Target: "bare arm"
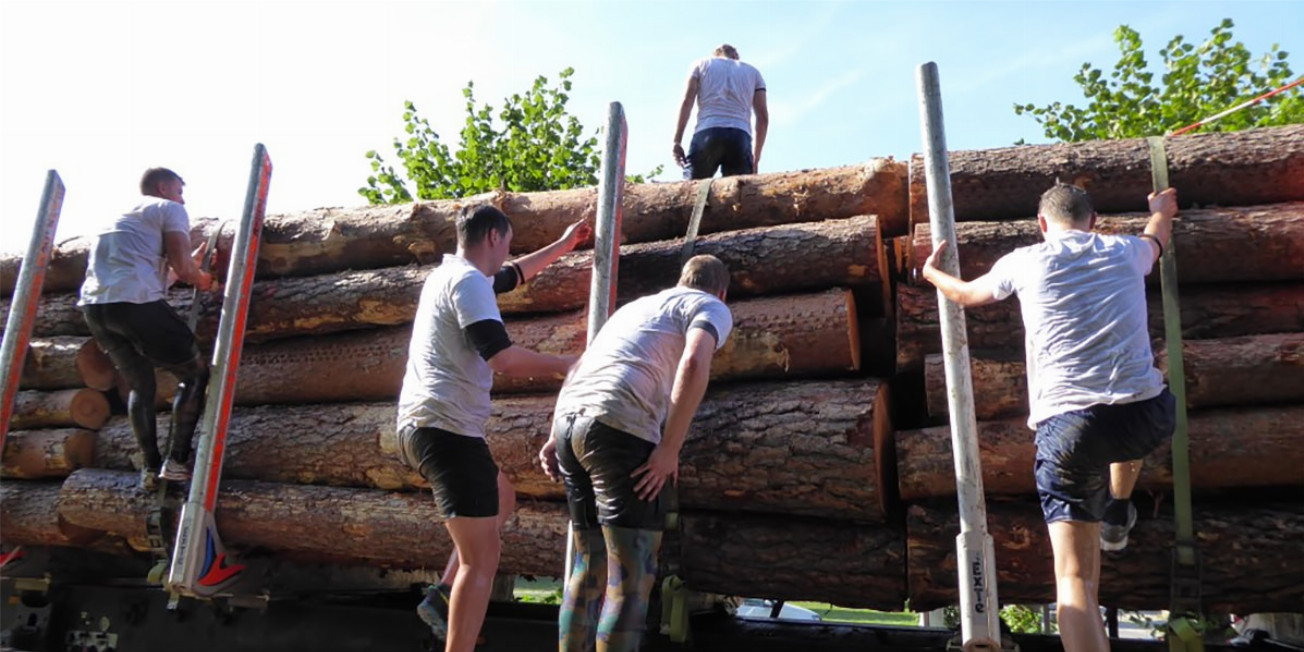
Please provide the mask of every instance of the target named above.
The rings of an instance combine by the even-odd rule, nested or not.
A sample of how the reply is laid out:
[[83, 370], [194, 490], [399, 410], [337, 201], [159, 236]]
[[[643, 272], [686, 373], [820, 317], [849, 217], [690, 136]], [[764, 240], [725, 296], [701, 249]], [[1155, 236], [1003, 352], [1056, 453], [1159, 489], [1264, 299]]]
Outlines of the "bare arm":
[[1178, 211], [1176, 190], [1170, 187], [1158, 193], [1151, 193], [1148, 198], [1151, 215], [1143, 233], [1155, 239], [1160, 247], [1155, 247], [1155, 255], [1157, 259], [1160, 254], [1162, 248], [1167, 248], [1171, 239], [1172, 222]]
[[677, 125], [673, 140], [674, 144], [673, 153], [676, 162], [682, 167], [686, 164], [686, 157], [681, 143], [692, 109], [697, 97], [700, 86], [699, 81], [696, 77], [690, 76], [679, 112]]
[[560, 238], [552, 243], [534, 252], [513, 261], [519, 266], [524, 277], [522, 283], [527, 282], [549, 265], [565, 254], [573, 250], [592, 235], [592, 229], [588, 224], [581, 220], [570, 225]]
[[212, 276], [199, 268], [195, 261], [195, 257], [203, 255], [206, 245], [202, 245], [192, 253], [190, 249], [191, 242], [188, 234], [179, 232], [164, 232], [163, 237], [167, 261], [177, 278], [200, 289], [206, 291], [212, 287]]
[[763, 149], [767, 135], [769, 119], [766, 90], [760, 89], [754, 93], [753, 108], [756, 118], [754, 143], [753, 172], [759, 172], [759, 166]]
[[937, 256], [946, 249], [948, 243], [944, 241], [936, 246], [934, 250], [925, 261], [922, 271], [924, 278], [934, 285], [950, 300], [964, 307], [975, 307], [995, 302], [996, 298], [991, 288], [985, 283], [966, 282], [943, 271], [936, 266]]
[[634, 489], [643, 500], [653, 499], [664, 485], [667, 479], [677, 480], [679, 455], [694, 415], [703, 397], [709, 381], [711, 360], [714, 354], [716, 342], [712, 334], [702, 328], [691, 328], [688, 333], [684, 352], [680, 359], [671, 393], [670, 406], [661, 441], [654, 450], [648, 461], [633, 472], [634, 477], [643, 475]]
[[562, 377], [576, 360], [577, 356], [565, 355], [561, 356], [539, 353], [517, 345], [513, 345], [493, 355], [487, 362], [494, 372], [509, 376], [520, 377]]

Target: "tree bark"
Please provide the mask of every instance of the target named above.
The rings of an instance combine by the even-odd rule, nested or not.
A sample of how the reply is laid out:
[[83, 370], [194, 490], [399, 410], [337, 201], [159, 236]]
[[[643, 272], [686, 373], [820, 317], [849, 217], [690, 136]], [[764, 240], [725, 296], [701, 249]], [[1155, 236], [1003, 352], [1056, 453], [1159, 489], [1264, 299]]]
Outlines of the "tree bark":
[[[886, 383], [870, 380], [855, 381], [746, 384], [709, 393], [698, 411], [681, 456], [680, 488], [683, 505], [696, 509], [733, 510], [812, 515], [881, 522], [880, 451], [890, 443]], [[235, 410], [228, 437], [224, 478], [398, 489], [425, 487], [425, 482], [398, 460], [395, 430], [395, 406], [391, 403], [259, 407]], [[496, 461], [522, 497], [564, 501], [563, 486], [550, 481], [538, 467], [537, 453], [550, 435], [555, 396], [497, 397], [487, 429], [487, 439]], [[136, 445], [126, 418], [116, 418], [98, 433], [97, 467], [130, 470]]]
[[68, 523], [58, 512], [62, 484], [55, 482], [11, 481], [0, 483], [0, 541], [10, 545], [49, 546], [86, 546], [103, 536], [99, 530], [79, 527]]
[[112, 362], [93, 340], [79, 336], [32, 339], [24, 362], [20, 384], [21, 389], [50, 390], [88, 387], [98, 390], [107, 390], [113, 387], [115, 378]]
[[[750, 229], [700, 237], [694, 251], [719, 256], [731, 269], [730, 297], [817, 291], [837, 286], [880, 292], [883, 284], [881, 251], [873, 215], [815, 223]], [[247, 341], [410, 323], [414, 317], [421, 288], [432, 266], [342, 272], [323, 276], [265, 280], [254, 283], [247, 326]], [[499, 297], [500, 310], [504, 315], [563, 312], [587, 307], [592, 261], [589, 251], [565, 255], [526, 285]], [[677, 284], [682, 240], [622, 246], [617, 300], [623, 303]], [[43, 296], [33, 331], [39, 335], [85, 335], [89, 333], [73, 294]], [[216, 330], [222, 296], [216, 293], [201, 294], [201, 318], [196, 329], [201, 340], [211, 339]], [[180, 289], [169, 293], [169, 302], [184, 315], [190, 311], [192, 290]], [[867, 307], [867, 314], [885, 314], [885, 308]], [[0, 299], [0, 310], [7, 306], [7, 299]]]
[[96, 435], [94, 431], [78, 428], [64, 429], [18, 430], [9, 433], [4, 443], [2, 477], [10, 478], [37, 479], [51, 477], [64, 477], [78, 468], [93, 466]]
[[[1292, 610], [1304, 599], [1304, 557], [1298, 553], [1304, 536], [1304, 512], [1298, 502], [1253, 502], [1205, 503], [1197, 501], [1194, 507], [1196, 540], [1202, 555], [1203, 607], [1214, 612], [1239, 613]], [[1158, 506], [1138, 505], [1143, 517], [1130, 533], [1127, 553], [1107, 556], [1102, 560], [1099, 590], [1101, 604], [1126, 609], [1163, 609], [1171, 598], [1171, 549], [1175, 537], [1171, 510], [1166, 503]], [[1003, 603], [1048, 603], [1056, 600], [1051, 549], [1039, 506], [1033, 501], [988, 501], [987, 522], [996, 547], [995, 555], [1000, 596]], [[908, 584], [912, 609], [925, 611], [957, 602], [956, 554], [953, 542], [960, 526], [953, 501], [911, 505], [907, 511]]]
[[[828, 600], [851, 606], [899, 608], [905, 595], [904, 536], [898, 529], [816, 520], [686, 512], [683, 516], [684, 532], [681, 574], [692, 587], [792, 599]], [[215, 515], [224, 544], [240, 550], [255, 547], [281, 555], [289, 553], [345, 562], [361, 562], [399, 568], [442, 568], [452, 545], [429, 497], [420, 494], [230, 480], [223, 483]], [[151, 498], [137, 488], [132, 474], [89, 469], [77, 471], [65, 481], [60, 509], [69, 522], [139, 540], [144, 536], [144, 520]], [[521, 503], [503, 528], [500, 573], [554, 576], [562, 572], [567, 516], [563, 504], [528, 501]]]
[[[1266, 283], [1250, 285], [1228, 284], [1184, 287], [1180, 292], [1181, 318], [1184, 339], [1211, 339], [1270, 333], [1298, 332], [1304, 329], [1304, 283]], [[924, 356], [941, 351], [937, 311], [937, 294], [933, 288], [902, 283], [897, 285], [896, 335], [898, 373], [923, 369]], [[969, 345], [973, 350], [1022, 350], [1024, 334], [1017, 296], [1008, 300], [966, 310]], [[1161, 297], [1157, 291], [1148, 295], [1150, 332], [1152, 338], [1162, 338], [1163, 324]]]
[[[556, 240], [570, 223], [583, 219], [592, 223], [596, 209], [596, 188], [534, 193], [491, 193], [470, 198], [392, 206], [322, 209], [268, 217], [261, 237], [258, 277], [309, 276], [350, 269], [362, 269], [437, 262], [442, 253], [455, 251], [455, 219], [464, 206], [479, 202], [499, 205], [514, 221], [513, 253], [530, 253]], [[825, 220], [874, 213], [902, 234], [907, 222], [905, 164], [886, 159], [874, 159], [864, 164], [835, 168], [731, 177], [715, 181], [698, 231], [703, 234], [746, 228]], [[623, 195], [622, 243], [640, 243], [680, 237], [685, 232], [697, 196], [697, 182], [626, 184]], [[45, 292], [66, 292], [80, 287], [90, 246], [86, 239], [57, 249], [44, 285]], [[0, 257], [0, 296], [10, 296], [20, 257]], [[227, 227], [219, 240], [215, 269], [224, 274], [230, 250], [232, 229]], [[219, 221], [196, 221], [191, 241], [199, 242]]]
[[[1188, 340], [1183, 342], [1183, 356], [1186, 384], [1186, 404], [1190, 408], [1291, 403], [1304, 404], [1304, 333], [1280, 333], [1208, 340]], [[975, 412], [978, 420], [988, 420], [1028, 413], [1029, 408], [1024, 358], [1021, 351], [991, 352], [973, 353], [971, 360]], [[925, 366], [925, 385], [929, 414], [940, 417], [947, 414], [947, 392], [941, 354], [927, 355]], [[1167, 375], [1167, 351], [1162, 341], [1153, 344], [1159, 368]]]
[[[1148, 210], [1146, 197], [1152, 190], [1147, 140], [1136, 138], [950, 152], [949, 166], [956, 221], [988, 221], [1035, 217], [1040, 195], [1058, 181], [1075, 184], [1090, 191], [1095, 209], [1101, 213]], [[1179, 189], [1182, 206], [1242, 206], [1304, 200], [1304, 126], [1292, 125], [1222, 133], [1193, 134], [1165, 139], [1171, 185]], [[922, 157], [916, 155], [911, 161], [909, 194], [911, 225], [929, 222]]]
[[[1196, 411], [1189, 413], [1190, 471], [1192, 486], [1198, 490], [1280, 486], [1304, 486], [1304, 453], [1297, 443], [1304, 438], [1304, 405], [1225, 408]], [[1034, 432], [1027, 427], [1026, 416], [979, 423], [978, 437], [984, 489], [990, 495], [1033, 495], [1037, 492], [1032, 472], [1035, 455]], [[896, 461], [901, 498], [907, 501], [955, 494], [949, 426], [940, 426], [896, 433]], [[1169, 490], [1172, 482], [1171, 448], [1167, 441], [1147, 456], [1137, 486], [1142, 489]]]
[[59, 390], [49, 392], [35, 391], [21, 391], [17, 394], [10, 427], [16, 430], [39, 428], [75, 426], [94, 430], [99, 428], [110, 415], [109, 403], [100, 391], [84, 388], [83, 389]]
[[[285, 339], [247, 347], [243, 352], [236, 401], [239, 405], [397, 400], [406, 368], [411, 326], [403, 326], [304, 338]], [[736, 328], [712, 364], [712, 378], [722, 380], [832, 376], [858, 371], [861, 354], [855, 307], [850, 291], [836, 289], [817, 294], [759, 298], [731, 303]], [[584, 350], [586, 338], [585, 314], [578, 312], [506, 321], [513, 343], [542, 353], [576, 355]], [[496, 375], [493, 389], [496, 394], [541, 392], [559, 389], [562, 378], [525, 378]], [[175, 394], [176, 378], [160, 376], [159, 393], [162, 401]]]
[[[1184, 210], [1174, 224], [1173, 239], [1180, 259], [1191, 263], [1178, 266], [1179, 281], [1186, 283], [1304, 280], [1304, 201], [1274, 205], [1231, 208]], [[955, 225], [962, 279], [973, 279], [988, 272], [999, 258], [1019, 247], [1040, 243], [1044, 240], [1034, 219], [1015, 222], [969, 222]], [[1139, 215], [1101, 216], [1093, 230], [1105, 234], [1136, 235], [1144, 231], [1149, 216]], [[932, 250], [930, 224], [924, 223], [915, 227], [911, 265], [917, 273]], [[1158, 285], [1159, 273], [1150, 273], [1147, 282]], [[915, 276], [917, 283], [929, 286], [922, 276]], [[1304, 167], [1303, 152], [1299, 160]]]

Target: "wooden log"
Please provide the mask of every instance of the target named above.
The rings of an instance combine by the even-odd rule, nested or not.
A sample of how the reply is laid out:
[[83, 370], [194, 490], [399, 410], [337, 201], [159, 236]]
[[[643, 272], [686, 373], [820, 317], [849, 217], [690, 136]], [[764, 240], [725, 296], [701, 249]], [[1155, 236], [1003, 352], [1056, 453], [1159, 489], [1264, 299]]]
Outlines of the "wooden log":
[[98, 390], [107, 390], [113, 387], [115, 374], [112, 362], [92, 339], [79, 336], [36, 338], [31, 341], [24, 363], [20, 384], [21, 389], [51, 390], [87, 387]]
[[[1231, 208], [1184, 210], [1174, 224], [1173, 236], [1180, 260], [1192, 263], [1178, 266], [1179, 280], [1184, 284], [1250, 281], [1279, 281], [1304, 279], [1304, 201], [1272, 205]], [[973, 279], [988, 272], [999, 258], [1019, 247], [1040, 243], [1044, 240], [1035, 219], [1005, 222], [969, 222], [955, 225], [962, 278]], [[1113, 215], [1100, 217], [1094, 231], [1109, 234], [1135, 235], [1143, 232], [1149, 216], [1142, 215]], [[923, 223], [915, 227], [911, 260], [912, 269], [917, 273], [932, 250], [930, 225]], [[1150, 283], [1159, 284], [1159, 274], [1151, 273], [1147, 278]], [[915, 273], [915, 282], [928, 285], [927, 281]]]
[[[1184, 339], [1212, 339], [1271, 333], [1297, 332], [1304, 329], [1304, 282], [1246, 285], [1229, 284], [1185, 287], [1180, 292], [1182, 330]], [[902, 283], [897, 286], [896, 324], [897, 372], [921, 370], [926, 355], [941, 352], [937, 312], [937, 294], [933, 288]], [[1017, 297], [966, 311], [969, 345], [973, 350], [1022, 350], [1024, 335]], [[1151, 338], [1162, 337], [1163, 320], [1161, 298], [1158, 292], [1151, 292], [1148, 297]]]
[[[1194, 506], [1196, 540], [1202, 555], [1203, 607], [1215, 613], [1241, 613], [1289, 611], [1304, 601], [1304, 557], [1298, 553], [1304, 536], [1304, 510], [1299, 502], [1254, 502], [1205, 503], [1197, 501]], [[995, 544], [996, 571], [1003, 603], [1048, 603], [1056, 600], [1051, 548], [1039, 506], [1033, 501], [988, 501], [987, 522]], [[1125, 609], [1149, 610], [1166, 608], [1171, 598], [1171, 551], [1175, 535], [1169, 502], [1156, 509], [1139, 504], [1143, 516], [1131, 533], [1125, 553], [1106, 555], [1101, 564], [1100, 603]], [[960, 527], [954, 501], [911, 505], [907, 510], [908, 583], [911, 608], [921, 610], [937, 608], [957, 602], [955, 539]]]
[[[402, 326], [305, 338], [284, 339], [245, 348], [235, 402], [242, 405], [397, 400], [407, 363], [411, 326]], [[835, 376], [858, 370], [861, 352], [854, 302], [850, 291], [835, 289], [816, 294], [758, 298], [730, 303], [735, 319], [735, 330], [712, 364], [712, 378], [723, 380]], [[509, 319], [505, 324], [514, 343], [543, 353], [579, 355], [586, 342], [585, 314], [578, 312], [523, 319]], [[520, 378], [497, 375], [493, 384], [495, 394], [553, 391], [560, 387], [561, 377]], [[174, 395], [176, 379], [160, 377], [160, 397], [166, 398]]]
[[[878, 291], [884, 279], [875, 217], [862, 216], [816, 223], [760, 228], [703, 236], [696, 244], [695, 251], [719, 256], [731, 269], [730, 298], [823, 290], [835, 286]], [[251, 341], [409, 323], [413, 319], [420, 292], [430, 266], [354, 271], [313, 277], [266, 280], [254, 283], [246, 338]], [[567, 254], [523, 287], [499, 297], [500, 310], [506, 315], [569, 311], [586, 308], [592, 263], [591, 252]], [[622, 303], [672, 286], [677, 282], [682, 241], [663, 241], [622, 247], [617, 299]], [[89, 334], [73, 294], [43, 296], [34, 330], [41, 335], [82, 335]], [[196, 330], [201, 339], [210, 339], [215, 331], [222, 297], [211, 293], [202, 295], [201, 318]], [[168, 300], [183, 314], [190, 310], [191, 290], [174, 290]], [[866, 314], [886, 314], [876, 306], [865, 309]], [[9, 300], [0, 299], [0, 310]]]
[[[801, 514], [871, 521], [882, 520], [879, 450], [891, 439], [886, 383], [870, 380], [749, 384], [710, 392], [697, 413], [683, 452], [679, 479], [683, 504], [691, 508]], [[223, 472], [226, 478], [393, 489], [424, 487], [424, 481], [398, 461], [393, 403], [256, 407], [234, 411]], [[536, 455], [549, 436], [555, 397], [550, 395], [495, 398], [487, 439], [498, 465], [509, 477], [522, 497], [563, 501], [562, 485], [551, 482], [538, 467]], [[117, 417], [98, 433], [97, 467], [130, 470], [136, 446], [126, 419]]]
[[[1298, 445], [1304, 437], [1304, 405], [1209, 409], [1190, 412], [1189, 423], [1191, 484], [1197, 490], [1282, 486], [1304, 486], [1304, 453]], [[979, 422], [978, 438], [985, 491], [990, 495], [1034, 495], [1036, 491], [1032, 470], [1036, 452], [1033, 431], [1028, 428], [1025, 416], [994, 421]], [[908, 501], [955, 494], [949, 426], [940, 426], [896, 433], [896, 459], [901, 499]], [[1167, 442], [1147, 456], [1137, 486], [1143, 489], [1168, 490], [1172, 484], [1171, 449]]]
[[[1183, 357], [1186, 381], [1186, 401], [1189, 408], [1256, 405], [1280, 403], [1304, 403], [1304, 333], [1281, 333], [1206, 340], [1187, 340], [1183, 342]], [[1024, 358], [1021, 351], [999, 352], [977, 351], [971, 357], [975, 411], [978, 420], [987, 420], [1027, 413], [1029, 408]], [[927, 355], [925, 366], [925, 386], [929, 413], [934, 416], [947, 415], [946, 390], [942, 355]], [[1167, 352], [1162, 341], [1153, 344], [1159, 368], [1167, 374]]]
[[[1135, 138], [950, 152], [949, 159], [955, 218], [959, 221], [991, 221], [1035, 216], [1040, 195], [1060, 180], [1090, 191], [1096, 211], [1103, 213], [1147, 210], [1146, 197], [1152, 189], [1148, 145], [1145, 139]], [[1194, 134], [1165, 139], [1171, 185], [1179, 190], [1182, 206], [1242, 206], [1304, 200], [1304, 126], [1294, 125], [1221, 133]], [[911, 225], [929, 222], [922, 157], [916, 155], [911, 161], [909, 197]]]
[[[712, 591], [735, 586], [756, 594], [785, 598], [828, 600], [851, 606], [899, 608], [904, 597], [904, 540], [900, 530], [809, 519], [743, 517], [725, 514], [685, 512], [682, 575], [692, 586]], [[277, 554], [293, 553], [400, 568], [442, 568], [451, 549], [449, 537], [429, 497], [420, 494], [232, 480], [224, 482], [215, 515], [225, 544], [237, 549], [254, 547]], [[132, 474], [84, 468], [65, 480], [60, 511], [71, 522], [141, 540], [150, 498], [136, 487]], [[500, 572], [549, 576], [561, 574], [567, 517], [563, 504], [528, 501], [521, 503], [504, 526]]]
[[[463, 199], [401, 205], [319, 209], [287, 215], [269, 216], [263, 229], [257, 274], [261, 277], [308, 276], [344, 270], [433, 263], [456, 247], [455, 220], [464, 205], [484, 202], [500, 206], [514, 220], [513, 252], [531, 252], [557, 239], [568, 225], [582, 218], [592, 222], [596, 208], [595, 187], [539, 193], [494, 193]], [[745, 228], [825, 220], [874, 213], [890, 225], [893, 233], [906, 232], [906, 165], [887, 159], [874, 159], [864, 164], [827, 169], [772, 173], [715, 180], [699, 229], [702, 234]], [[622, 241], [630, 244], [681, 237], [685, 231], [697, 196], [696, 182], [628, 184], [623, 195]], [[44, 286], [48, 293], [72, 291], [80, 287], [89, 246], [84, 239], [78, 246], [57, 249]], [[225, 270], [231, 244], [231, 229], [227, 227], [219, 241], [216, 270]], [[0, 257], [0, 277], [15, 278], [19, 256]], [[203, 239], [219, 222], [196, 220], [191, 240]], [[0, 296], [12, 295], [12, 281], [0, 282]]]
[[83, 388], [68, 390], [58, 390], [50, 392], [34, 391], [19, 391], [16, 397], [14, 411], [10, 427], [17, 430], [52, 427], [76, 426], [93, 430], [99, 428], [110, 415], [109, 403], [100, 391]]
[[62, 485], [57, 482], [43, 482], [12, 480], [0, 484], [0, 541], [10, 545], [49, 546], [86, 546], [103, 536], [99, 530], [79, 527], [69, 523], [57, 513]]
[[94, 431], [78, 428], [19, 430], [11, 432], [5, 440], [1, 476], [7, 478], [34, 479], [52, 477], [65, 477], [76, 469], [93, 465], [96, 436]]

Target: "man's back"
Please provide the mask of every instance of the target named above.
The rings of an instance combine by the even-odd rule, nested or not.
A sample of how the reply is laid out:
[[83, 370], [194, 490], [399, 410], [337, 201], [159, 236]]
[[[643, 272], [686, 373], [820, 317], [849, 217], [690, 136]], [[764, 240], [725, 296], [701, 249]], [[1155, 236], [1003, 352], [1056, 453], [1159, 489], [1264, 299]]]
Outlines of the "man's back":
[[111, 303], [145, 303], [164, 299], [167, 282], [167, 263], [164, 246], [164, 232], [189, 233], [189, 221], [184, 206], [168, 199], [146, 196], [130, 211], [116, 218], [110, 227], [98, 234], [90, 255], [86, 277], [81, 290], [79, 305]]
[[751, 133], [751, 117], [755, 92], [766, 87], [759, 70], [749, 64], [725, 57], [711, 57], [694, 62], [691, 74], [699, 81], [698, 100], [698, 119], [695, 131], [718, 127], [737, 128]]

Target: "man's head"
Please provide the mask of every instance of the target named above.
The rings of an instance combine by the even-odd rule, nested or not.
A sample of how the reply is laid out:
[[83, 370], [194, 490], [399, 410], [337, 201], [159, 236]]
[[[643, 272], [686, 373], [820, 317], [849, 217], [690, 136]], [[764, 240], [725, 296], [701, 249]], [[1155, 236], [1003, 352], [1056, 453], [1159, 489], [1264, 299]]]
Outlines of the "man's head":
[[167, 168], [158, 167], [146, 170], [141, 179], [140, 188], [142, 195], [150, 196], [167, 199], [184, 204], [183, 192], [184, 182], [178, 174]]
[[1050, 226], [1066, 229], [1074, 229], [1089, 230], [1093, 225], [1096, 214], [1089, 196], [1085, 190], [1069, 184], [1058, 183], [1041, 195], [1038, 211], [1039, 220], [1044, 222], [1043, 230]]
[[712, 255], [698, 255], [691, 258], [684, 266], [679, 279], [678, 285], [704, 291], [724, 299], [730, 280], [729, 271], [721, 260]]
[[714, 50], [714, 56], [728, 58], [734, 60], [738, 60], [739, 56], [738, 52], [734, 46], [727, 44], [723, 44]]
[[485, 265], [495, 270], [506, 260], [509, 250], [512, 233], [512, 227], [509, 218], [498, 208], [485, 204], [464, 207], [456, 222], [458, 243], [458, 249], [468, 253], [476, 252], [478, 258], [481, 251], [488, 255]]

